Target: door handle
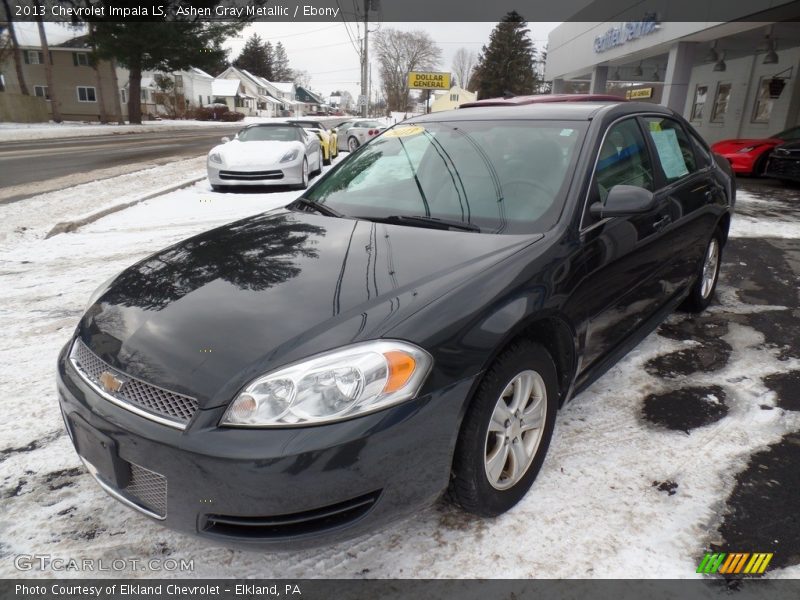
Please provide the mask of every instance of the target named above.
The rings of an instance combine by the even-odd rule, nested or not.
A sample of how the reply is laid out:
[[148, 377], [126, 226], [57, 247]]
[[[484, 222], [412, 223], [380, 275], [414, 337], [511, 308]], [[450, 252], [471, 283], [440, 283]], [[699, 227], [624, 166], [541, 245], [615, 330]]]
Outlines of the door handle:
[[667, 226], [671, 222], [671, 218], [669, 215], [665, 215], [653, 223], [653, 228], [656, 230], [660, 230]]

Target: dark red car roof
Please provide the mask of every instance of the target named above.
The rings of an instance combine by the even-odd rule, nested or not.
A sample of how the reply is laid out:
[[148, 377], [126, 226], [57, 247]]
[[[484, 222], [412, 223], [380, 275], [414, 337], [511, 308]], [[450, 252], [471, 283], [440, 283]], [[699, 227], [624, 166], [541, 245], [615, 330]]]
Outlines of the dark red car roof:
[[493, 98], [474, 101], [461, 104], [458, 108], [463, 108], [485, 106], [516, 106], [530, 104], [557, 102], [609, 101], [618, 102], [628, 102], [625, 98], [617, 96], [600, 94], [542, 94], [536, 95], [515, 96], [507, 98]]

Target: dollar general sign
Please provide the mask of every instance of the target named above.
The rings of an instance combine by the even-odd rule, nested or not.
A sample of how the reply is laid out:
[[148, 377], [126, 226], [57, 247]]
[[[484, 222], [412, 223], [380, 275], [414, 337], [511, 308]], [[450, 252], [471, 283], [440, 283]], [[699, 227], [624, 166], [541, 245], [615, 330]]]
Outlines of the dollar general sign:
[[450, 74], [442, 72], [410, 72], [408, 76], [409, 89], [450, 90]]

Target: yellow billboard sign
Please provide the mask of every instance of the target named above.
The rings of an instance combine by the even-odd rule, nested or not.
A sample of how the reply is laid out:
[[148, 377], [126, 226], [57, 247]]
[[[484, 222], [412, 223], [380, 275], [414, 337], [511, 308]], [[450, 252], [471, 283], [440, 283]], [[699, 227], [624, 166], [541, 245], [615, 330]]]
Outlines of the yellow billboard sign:
[[450, 81], [450, 74], [442, 72], [410, 72], [408, 76], [408, 83], [409, 89], [447, 90], [451, 88]]
[[636, 99], [651, 98], [653, 93], [653, 87], [647, 88], [630, 90], [626, 91], [626, 99], [630, 100], [632, 99]]

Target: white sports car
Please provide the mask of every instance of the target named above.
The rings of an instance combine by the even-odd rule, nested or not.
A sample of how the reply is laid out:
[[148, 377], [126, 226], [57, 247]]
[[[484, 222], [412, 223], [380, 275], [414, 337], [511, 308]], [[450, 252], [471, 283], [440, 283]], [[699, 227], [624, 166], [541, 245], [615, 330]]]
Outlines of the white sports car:
[[251, 125], [244, 128], [231, 140], [226, 137], [221, 138], [224, 143], [215, 147], [208, 153], [207, 168], [209, 181], [214, 190], [223, 189], [227, 186], [242, 186], [291, 185], [303, 190], [308, 186], [309, 174], [322, 172], [323, 156], [319, 140], [316, 135], [311, 135], [300, 126], [289, 123], [269, 123]]

